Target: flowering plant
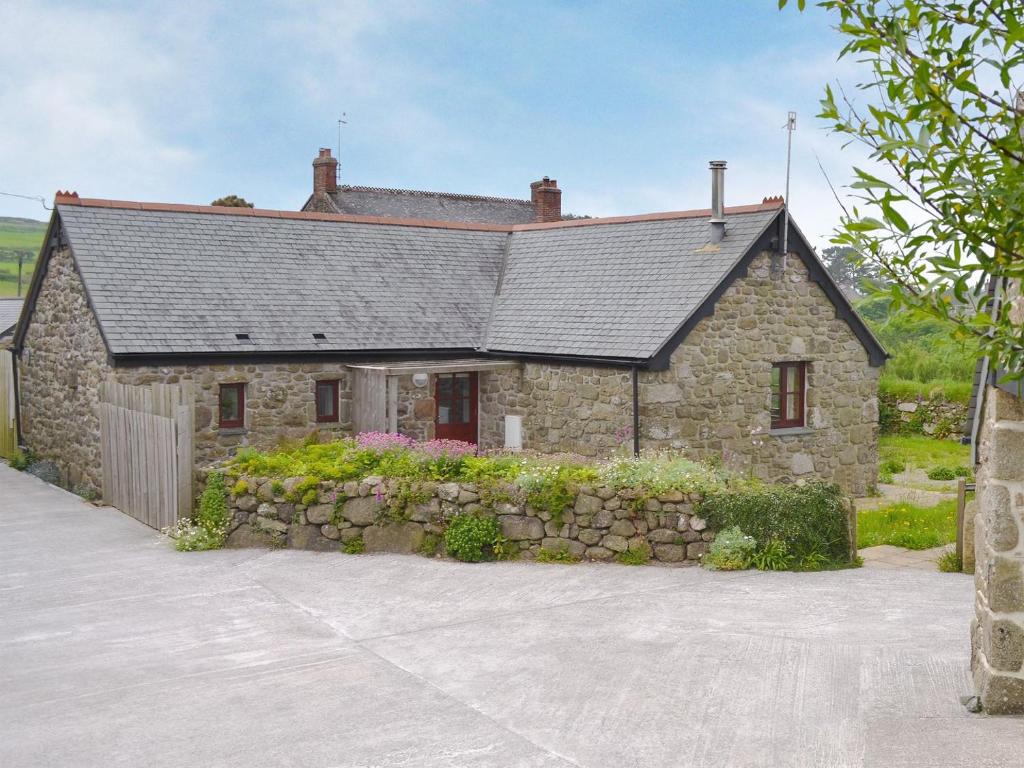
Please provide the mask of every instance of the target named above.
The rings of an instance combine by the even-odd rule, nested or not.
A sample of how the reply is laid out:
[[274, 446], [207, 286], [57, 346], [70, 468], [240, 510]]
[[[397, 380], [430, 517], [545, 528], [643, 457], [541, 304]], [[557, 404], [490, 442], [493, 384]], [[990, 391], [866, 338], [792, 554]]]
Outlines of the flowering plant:
[[362, 432], [355, 437], [358, 447], [380, 453], [391, 450], [412, 448], [416, 446], [416, 441], [412, 438], [404, 435], [380, 432]]

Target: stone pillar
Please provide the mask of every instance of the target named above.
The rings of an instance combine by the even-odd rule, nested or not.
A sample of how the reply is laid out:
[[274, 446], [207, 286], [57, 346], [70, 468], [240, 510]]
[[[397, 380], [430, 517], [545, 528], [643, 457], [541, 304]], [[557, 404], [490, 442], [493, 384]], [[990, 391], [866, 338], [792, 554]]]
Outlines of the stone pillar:
[[978, 513], [975, 519], [975, 550], [976, 616], [971, 626], [972, 666], [975, 688], [985, 712], [992, 714], [1024, 714], [1024, 401], [994, 387], [988, 387], [978, 449]]

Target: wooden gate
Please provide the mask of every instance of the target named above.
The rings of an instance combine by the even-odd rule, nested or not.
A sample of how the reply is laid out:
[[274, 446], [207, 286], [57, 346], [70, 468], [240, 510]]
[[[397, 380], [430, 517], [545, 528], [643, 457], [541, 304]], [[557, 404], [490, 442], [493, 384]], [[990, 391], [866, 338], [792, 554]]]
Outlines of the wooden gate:
[[112, 380], [100, 384], [100, 416], [104, 503], [115, 507], [154, 528], [161, 529], [174, 523], [177, 519], [190, 516], [192, 509], [194, 394], [190, 383], [174, 385], [156, 383], [140, 386], [129, 386]]
[[387, 377], [384, 371], [370, 368], [353, 368], [353, 427], [355, 433], [376, 431], [383, 432], [388, 429], [387, 408]]
[[13, 353], [7, 350], [0, 349], [0, 457], [11, 459], [17, 449], [17, 423]]

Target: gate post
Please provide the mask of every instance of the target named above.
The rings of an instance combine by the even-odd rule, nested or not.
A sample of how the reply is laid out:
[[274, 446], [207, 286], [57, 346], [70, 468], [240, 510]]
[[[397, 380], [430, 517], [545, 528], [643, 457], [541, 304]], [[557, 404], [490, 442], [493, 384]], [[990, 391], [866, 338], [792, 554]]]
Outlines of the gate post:
[[978, 512], [975, 523], [976, 583], [976, 615], [971, 626], [971, 663], [975, 688], [985, 712], [992, 714], [1024, 714], [1024, 518], [1020, 515], [1024, 508], [1024, 401], [991, 385], [984, 393], [986, 400], [978, 445], [979, 468], [977, 486]]

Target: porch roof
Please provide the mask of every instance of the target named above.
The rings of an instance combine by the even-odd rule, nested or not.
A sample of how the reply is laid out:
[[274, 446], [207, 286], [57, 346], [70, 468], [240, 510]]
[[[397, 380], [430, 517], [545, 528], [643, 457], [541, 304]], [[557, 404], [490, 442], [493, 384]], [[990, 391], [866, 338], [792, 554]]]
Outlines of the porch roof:
[[453, 373], [479, 371], [509, 370], [518, 368], [522, 365], [517, 361], [482, 358], [466, 358], [468, 359], [448, 360], [400, 361], [360, 364], [352, 364], [346, 367], [361, 370], [370, 370], [382, 372], [386, 375], [409, 375], [419, 373]]

